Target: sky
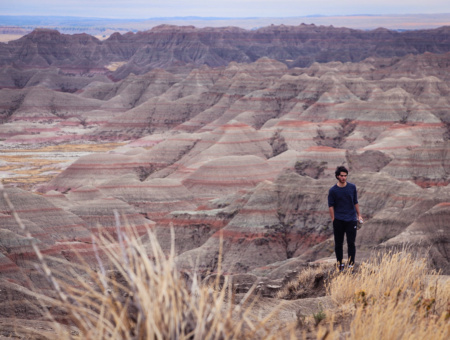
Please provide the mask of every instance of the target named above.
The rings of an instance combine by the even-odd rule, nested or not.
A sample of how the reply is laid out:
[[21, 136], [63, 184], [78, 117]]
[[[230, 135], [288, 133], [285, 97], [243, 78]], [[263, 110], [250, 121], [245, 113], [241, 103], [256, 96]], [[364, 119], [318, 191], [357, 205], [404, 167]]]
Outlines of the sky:
[[70, 16], [106, 18], [139, 19], [166, 17], [185, 17], [189, 16], [208, 17], [231, 17], [235, 18], [256, 17], [297, 17], [315, 15], [327, 15], [325, 16], [368, 14], [374, 15], [395, 14], [425, 14], [450, 13], [450, 0], [373, 0], [369, 1], [363, 0], [313, 0], [0, 0], [0, 15]]

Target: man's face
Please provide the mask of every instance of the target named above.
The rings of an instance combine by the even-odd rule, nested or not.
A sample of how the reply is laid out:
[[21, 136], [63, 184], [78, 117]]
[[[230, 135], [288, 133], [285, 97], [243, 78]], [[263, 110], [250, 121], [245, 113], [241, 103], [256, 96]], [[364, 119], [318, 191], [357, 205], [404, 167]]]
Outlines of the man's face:
[[346, 183], [347, 177], [348, 176], [347, 173], [343, 172], [340, 172], [340, 173], [337, 178], [338, 180], [341, 184], [345, 184]]

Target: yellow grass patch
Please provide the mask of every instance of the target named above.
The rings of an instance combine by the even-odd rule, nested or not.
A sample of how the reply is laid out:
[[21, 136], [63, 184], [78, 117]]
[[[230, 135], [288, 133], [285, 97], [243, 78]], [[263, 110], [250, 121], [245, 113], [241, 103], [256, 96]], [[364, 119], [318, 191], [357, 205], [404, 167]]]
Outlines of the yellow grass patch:
[[16, 149], [12, 151], [7, 150], [10, 152], [50, 152], [54, 151], [61, 152], [81, 152], [79, 151], [86, 152], [105, 152], [126, 144], [127, 143], [103, 143], [99, 144], [62, 144], [46, 146], [41, 148], [33, 149]]
[[4, 42], [3, 43], [11, 41], [16, 40], [24, 36], [26, 34], [0, 34], [0, 42]]
[[125, 64], [127, 63], [125, 62], [114, 62], [106, 66], [107, 69], [111, 71], [115, 71], [120, 67]]
[[[13, 184], [23, 189], [30, 190], [36, 184], [46, 183], [70, 165], [76, 159], [54, 159], [51, 154], [52, 152], [60, 154], [67, 152], [99, 153], [108, 151], [117, 148], [125, 143], [105, 143], [103, 144], [67, 144], [53, 145], [35, 149], [24, 149], [2, 150], [0, 153], [0, 159], [6, 163], [0, 167], [0, 172], [2, 172], [2, 182], [5, 184]], [[48, 174], [52, 171], [52, 175]]]
[[450, 338], [450, 280], [441, 280], [435, 272], [428, 269], [425, 258], [416, 258], [406, 251], [397, 253], [386, 253], [369, 262], [362, 263], [358, 272], [349, 272], [338, 275], [332, 279], [328, 287], [328, 292], [341, 310], [353, 315], [349, 328], [349, 339], [446, 339]]

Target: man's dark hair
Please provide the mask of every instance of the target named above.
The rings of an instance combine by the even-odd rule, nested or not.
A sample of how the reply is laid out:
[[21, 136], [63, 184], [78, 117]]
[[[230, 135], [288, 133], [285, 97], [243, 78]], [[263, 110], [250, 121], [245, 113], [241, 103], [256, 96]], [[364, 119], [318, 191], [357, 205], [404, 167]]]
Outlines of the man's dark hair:
[[338, 166], [336, 169], [335, 174], [336, 179], [340, 174], [342, 172], [346, 172], [344, 173], [348, 174], [348, 171], [346, 167], [342, 166]]

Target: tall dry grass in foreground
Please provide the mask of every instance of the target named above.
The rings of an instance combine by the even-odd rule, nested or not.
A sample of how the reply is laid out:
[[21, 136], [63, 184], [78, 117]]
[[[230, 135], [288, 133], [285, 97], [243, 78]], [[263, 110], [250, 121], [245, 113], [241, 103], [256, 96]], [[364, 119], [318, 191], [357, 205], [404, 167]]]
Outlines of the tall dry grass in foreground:
[[[270, 324], [271, 315], [257, 320], [252, 313], [253, 296], [249, 293], [237, 304], [231, 304], [232, 285], [227, 278], [219, 284], [219, 280], [209, 286], [201, 285], [196, 276], [189, 280], [176, 268], [174, 259], [175, 253], [173, 247], [169, 255], [164, 254], [152, 232], [148, 231], [152, 256], [147, 255], [147, 250], [136, 235], [118, 230], [118, 243], [103, 237], [99, 238], [94, 242], [99, 269], [94, 272], [86, 262], [75, 266], [71, 276], [53, 272], [59, 285], [54, 287], [58, 292], [57, 298], [41, 297], [47, 305], [50, 304], [64, 312], [66, 321], [76, 326], [78, 333], [69, 333], [62, 328], [58, 330], [59, 339], [242, 339], [285, 339], [294, 338], [295, 324], [291, 327]], [[103, 262], [106, 254], [108, 266]]]
[[425, 259], [415, 259], [410, 253], [402, 252], [400, 253], [387, 253], [379, 256], [372, 261], [361, 264], [359, 272], [348, 272], [333, 278], [328, 287], [328, 292], [341, 310], [353, 315], [349, 331], [349, 339], [450, 339], [450, 281], [445, 282], [438, 276], [436, 272], [427, 270], [427, 265]]
[[[372, 261], [361, 264], [358, 271], [338, 274], [332, 274], [326, 265], [299, 274], [298, 283], [304, 285], [323, 270], [332, 276], [328, 280], [327, 292], [336, 304], [336, 309], [321, 311], [321, 321], [317, 322], [315, 313], [296, 325], [272, 320], [276, 311], [264, 318], [258, 318], [258, 308], [264, 307], [256, 300], [253, 288], [237, 303], [233, 303], [232, 283], [227, 277], [210, 285], [202, 285], [195, 276], [188, 280], [175, 266], [173, 247], [169, 255], [164, 254], [152, 232], [148, 231], [149, 245], [144, 246], [137, 235], [117, 229], [118, 242], [101, 237], [95, 239], [94, 248], [98, 268], [94, 271], [80, 256], [80, 264], [72, 264], [71, 275], [48, 270], [43, 273], [48, 276], [56, 294], [51, 297], [33, 292], [29, 293], [41, 300], [43, 306], [50, 306], [58, 313], [47, 317], [54, 320], [54, 328], [58, 339], [303, 339], [431, 339], [448, 339], [450, 335], [450, 280], [443, 284], [436, 273], [428, 270], [424, 259], [414, 259], [409, 253], [390, 253], [382, 255]], [[76, 326], [76, 331], [60, 325], [55, 319]], [[67, 262], [53, 258], [52, 261]]]

